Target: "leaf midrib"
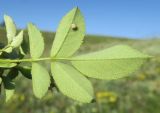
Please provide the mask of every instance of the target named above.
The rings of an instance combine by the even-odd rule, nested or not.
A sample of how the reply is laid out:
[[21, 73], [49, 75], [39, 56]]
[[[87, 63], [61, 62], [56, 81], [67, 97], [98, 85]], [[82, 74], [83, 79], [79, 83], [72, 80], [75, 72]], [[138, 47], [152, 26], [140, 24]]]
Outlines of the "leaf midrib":
[[[85, 59], [81, 58], [72, 58], [68, 59], [68, 60], [73, 61], [93, 61], [106, 60], [126, 60], [133, 59], [131, 60], [138, 59], [148, 59], [153, 57], [148, 56], [150, 57], [138, 57], [124, 58], [105, 58], [99, 59], [101, 58], [96, 59], [92, 58], [94, 59], [90, 59], [84, 58]], [[67, 58], [65, 59], [67, 60]]]
[[[68, 35], [69, 35], [69, 33], [71, 29], [71, 28], [70, 26], [69, 30], [68, 30], [66, 35], [63, 41], [60, 46], [60, 47], [57, 52], [54, 56], [56, 57], [61, 49], [62, 49], [62, 47], [66, 40]], [[78, 9], [77, 7], [76, 10], [72, 20], [71, 23], [72, 24], [75, 19]]]

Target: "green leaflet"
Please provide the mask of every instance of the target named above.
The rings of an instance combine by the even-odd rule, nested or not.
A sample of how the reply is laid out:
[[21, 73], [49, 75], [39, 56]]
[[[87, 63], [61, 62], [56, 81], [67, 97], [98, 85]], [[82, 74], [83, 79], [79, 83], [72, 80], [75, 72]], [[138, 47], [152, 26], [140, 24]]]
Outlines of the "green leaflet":
[[13, 49], [10, 45], [9, 47], [8, 47], [3, 51], [7, 53], [11, 53]]
[[16, 27], [11, 17], [10, 17], [6, 15], [4, 15], [4, 19], [6, 27], [6, 28], [7, 33], [8, 43], [12, 43], [10, 42], [12, 41], [16, 34]]
[[14, 94], [15, 90], [15, 82], [14, 84], [13, 79], [15, 79], [18, 75], [18, 70], [16, 68], [12, 68], [9, 72], [6, 77], [3, 77], [3, 80], [5, 93], [6, 100], [5, 98], [6, 102], [11, 99]]
[[21, 45], [19, 48], [19, 52], [23, 59], [23, 56], [27, 55], [26, 54], [23, 49]]
[[19, 65], [18, 69], [21, 73], [22, 75], [29, 79], [33, 78], [32, 77], [31, 72], [31, 68], [27, 66], [20, 67]]
[[38, 98], [42, 98], [46, 93], [47, 92], [50, 85], [50, 78], [49, 74], [46, 69], [39, 64], [37, 63], [32, 63], [32, 67], [31, 71], [32, 77], [33, 91], [36, 97]]
[[5, 97], [6, 95], [5, 101], [7, 102], [11, 99], [14, 94], [15, 90], [15, 84], [11, 83], [7, 85], [11, 85], [7, 87], [5, 87]]
[[19, 47], [21, 44], [23, 40], [23, 31], [22, 31], [16, 36], [15, 37], [16, 33], [16, 27], [11, 17], [10, 17], [6, 15], [5, 14], [4, 19], [5, 23], [7, 32], [8, 43], [7, 48], [6, 48], [2, 51], [9, 53], [11, 53], [13, 48]]
[[33, 25], [32, 24], [28, 24], [28, 31], [29, 37], [30, 49], [30, 53], [32, 58], [38, 58], [42, 55], [44, 48], [44, 41], [42, 35], [38, 29]]
[[18, 64], [15, 63], [13, 63], [5, 62], [7, 63], [3, 62], [0, 61], [0, 67], [3, 68], [9, 68], [14, 67]]
[[29, 49], [29, 39], [25, 37], [25, 34], [21, 45], [19, 48], [20, 51], [19, 51], [21, 55], [22, 58], [28, 53]]
[[11, 41], [11, 46], [14, 48], [16, 48], [20, 46], [23, 40], [23, 31], [21, 31], [15, 38], [14, 36], [12, 43]]
[[18, 75], [18, 70], [16, 68], [12, 68], [7, 75], [7, 78], [11, 80], [15, 79]]
[[51, 57], [67, 57], [72, 55], [80, 46], [84, 37], [85, 32], [85, 28], [84, 19], [79, 9], [77, 8], [75, 8], [69, 12], [66, 16], [64, 16], [60, 23], [59, 27], [58, 27], [51, 51]]
[[6, 99], [5, 99], [7, 103], [9, 101], [14, 94], [15, 89], [15, 85], [9, 77], [4, 77], [3, 80], [5, 92], [5, 95]]
[[56, 62], [52, 62], [54, 63], [51, 63], [51, 69], [52, 75], [60, 91], [65, 95], [71, 98], [79, 101], [82, 102], [88, 103], [92, 101], [93, 97], [93, 89], [91, 84], [89, 80], [88, 80], [80, 73], [72, 67], [66, 64]]
[[82, 73], [89, 77], [101, 79], [115, 79], [124, 77], [129, 74], [133, 72], [139, 68], [144, 62], [146, 59], [150, 57], [150, 56], [143, 54], [136, 50], [124, 45], [118, 45], [104, 50], [88, 54], [79, 56], [73, 57], [72, 61], [71, 61], [73, 65], [74, 66]]

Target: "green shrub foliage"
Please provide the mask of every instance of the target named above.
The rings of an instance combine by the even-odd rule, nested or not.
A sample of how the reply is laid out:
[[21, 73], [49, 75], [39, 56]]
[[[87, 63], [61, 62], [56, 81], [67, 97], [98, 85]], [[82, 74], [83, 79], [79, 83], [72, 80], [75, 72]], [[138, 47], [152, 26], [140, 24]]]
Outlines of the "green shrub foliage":
[[[61, 21], [57, 30], [56, 34], [51, 50], [49, 57], [41, 57], [44, 51], [44, 45], [45, 45], [43, 37], [41, 33], [36, 26], [32, 24], [28, 24], [29, 45], [28, 49], [24, 42], [23, 31], [19, 31], [18, 34], [16, 30], [16, 26], [10, 16], [5, 15], [4, 18], [7, 34], [8, 43], [4, 47], [0, 49], [0, 76], [1, 94], [3, 91], [7, 102], [13, 95], [15, 90], [15, 86], [14, 79], [18, 76], [19, 72], [27, 78], [32, 80], [33, 91], [34, 95], [38, 98], [42, 98], [47, 92], [49, 90], [55, 87], [61, 92], [65, 95], [75, 100], [85, 103], [89, 103], [93, 101], [94, 97], [94, 93], [93, 88], [90, 82], [87, 77], [99, 79], [103, 79], [108, 80], [116, 79], [124, 77], [138, 69], [145, 61], [151, 57], [151, 56], [142, 53], [126, 45], [118, 45], [99, 51], [87, 54], [75, 56], [74, 54], [79, 48], [83, 41], [85, 33], [85, 25], [83, 16], [78, 8], [73, 8], [69, 13], [65, 15]], [[49, 61], [50, 65], [50, 69], [48, 69], [42, 65], [42, 61], [44, 62]], [[25, 58], [27, 51], [25, 50], [29, 50], [30, 58]], [[28, 65], [30, 62], [31, 66]], [[51, 70], [51, 73], [48, 71]]]

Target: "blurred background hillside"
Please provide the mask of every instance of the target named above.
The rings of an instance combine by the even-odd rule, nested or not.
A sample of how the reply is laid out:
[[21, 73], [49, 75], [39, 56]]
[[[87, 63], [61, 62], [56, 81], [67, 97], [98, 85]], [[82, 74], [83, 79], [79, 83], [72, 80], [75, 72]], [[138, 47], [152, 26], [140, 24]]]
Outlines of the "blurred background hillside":
[[[16, 83], [17, 85], [15, 95], [8, 103], [4, 103], [3, 98], [0, 96], [0, 113], [159, 113], [160, 109], [160, 37], [160, 15], [159, 13], [160, 9], [159, 5], [160, 1], [156, 0], [136, 0], [132, 1], [124, 0], [119, 1], [113, 0], [112, 1], [106, 0], [96, 1], [74, 0], [69, 1], [57, 0], [53, 1], [53, 0], [16, 0], [12, 1], [6, 0], [4, 1], [0, 0], [0, 42], [6, 42], [6, 35], [3, 20], [3, 15], [6, 14], [10, 15], [15, 21], [18, 28], [23, 29], [29, 21], [35, 23], [41, 30], [49, 32], [42, 32], [46, 43], [44, 56], [48, 56], [50, 51], [49, 51], [53, 42], [55, 33], [49, 31], [56, 31], [56, 28], [60, 20], [69, 10], [78, 5], [84, 14], [86, 20], [87, 34], [94, 34], [85, 36], [84, 42], [79, 50], [76, 54], [80, 54], [88, 52], [95, 51], [113, 46], [119, 44], [126, 44], [143, 52], [154, 56], [156, 57], [146, 62], [141, 68], [131, 75], [126, 78], [110, 81], [106, 81], [91, 79], [95, 90], [96, 103], [84, 104], [72, 100], [63, 95], [55, 90], [53, 92], [49, 91], [45, 97], [41, 100], [36, 99], [33, 95], [31, 81], [21, 76], [16, 79]], [[25, 38], [27, 38], [27, 33], [25, 33]]]

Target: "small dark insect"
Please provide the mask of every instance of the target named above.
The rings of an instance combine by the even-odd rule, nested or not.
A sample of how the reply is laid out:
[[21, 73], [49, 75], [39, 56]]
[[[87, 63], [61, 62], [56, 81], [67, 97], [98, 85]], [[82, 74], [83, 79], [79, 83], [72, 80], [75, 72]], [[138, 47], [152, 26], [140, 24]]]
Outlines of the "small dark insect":
[[71, 26], [72, 30], [77, 31], [78, 29], [77, 25], [76, 24], [72, 24]]

